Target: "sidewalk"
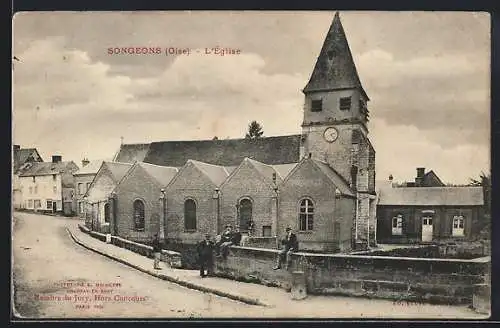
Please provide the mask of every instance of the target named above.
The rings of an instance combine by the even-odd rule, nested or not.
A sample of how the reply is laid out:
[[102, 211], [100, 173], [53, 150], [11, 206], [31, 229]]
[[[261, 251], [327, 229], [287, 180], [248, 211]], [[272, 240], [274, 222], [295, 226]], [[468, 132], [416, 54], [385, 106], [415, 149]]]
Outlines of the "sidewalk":
[[[163, 270], [152, 270], [153, 260], [125, 249], [98, 240], [82, 232], [78, 227], [78, 222], [72, 222], [67, 227], [68, 232], [73, 240], [84, 247], [114, 260], [161, 279], [181, 285], [188, 288], [228, 298], [256, 306], [258, 317], [270, 317], [335, 318], [384, 318], [407, 319], [484, 319], [488, 317], [477, 313], [465, 306], [453, 306], [441, 305], [396, 303], [390, 300], [335, 296], [316, 296], [310, 295], [304, 300], [299, 301], [291, 299], [291, 294], [280, 288], [266, 286], [214, 277], [201, 278], [197, 270], [172, 269], [162, 262]], [[254, 312], [249, 310], [248, 316]]]
[[[200, 278], [198, 270], [188, 270], [171, 268], [163, 262], [161, 263], [163, 270], [153, 270], [153, 260], [126, 249], [121, 248], [111, 244], [107, 244], [88, 235], [80, 230], [77, 223], [67, 228], [73, 240], [84, 247], [124, 264], [151, 275], [186, 287], [243, 302], [251, 305], [272, 306], [278, 302], [290, 301], [290, 294], [284, 290], [277, 288], [268, 287], [256, 284], [245, 283], [221, 278], [214, 277]], [[275, 290], [272, 294], [272, 298], [268, 297], [270, 288]]]

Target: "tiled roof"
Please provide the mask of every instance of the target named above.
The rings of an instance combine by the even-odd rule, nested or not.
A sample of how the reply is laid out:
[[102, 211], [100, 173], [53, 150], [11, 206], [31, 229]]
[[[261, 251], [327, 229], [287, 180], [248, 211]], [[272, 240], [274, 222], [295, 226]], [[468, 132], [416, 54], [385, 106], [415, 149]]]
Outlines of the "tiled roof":
[[172, 167], [167, 167], [150, 164], [142, 162], [136, 163], [142, 168], [154, 179], [162, 186], [166, 186], [173, 178], [177, 173], [179, 171], [178, 168]]
[[76, 175], [93, 174], [97, 174], [97, 173], [103, 162], [103, 160], [95, 160], [97, 161], [92, 161], [78, 170], [75, 174]]
[[[110, 194], [119, 182], [125, 175], [132, 166], [133, 165], [128, 163], [124, 163], [108, 162], [104, 161], [101, 166], [97, 174], [94, 178], [89, 189], [86, 194], [90, 203], [101, 201], [106, 201]], [[104, 173], [106, 169], [111, 175], [111, 177], [116, 184], [96, 184], [96, 182]]]
[[[144, 159], [139, 161], [163, 166], [182, 167], [189, 159], [211, 164], [225, 166], [238, 166], [246, 156], [269, 165], [294, 163], [299, 161], [301, 135], [290, 135], [286, 136], [267, 137], [254, 139], [197, 140], [189, 141], [174, 141], [154, 142], [149, 145], [149, 149]], [[120, 150], [116, 158], [130, 157], [127, 154], [137, 147], [128, 147], [128, 145], [122, 145], [122, 150]], [[124, 155], [121, 155], [123, 149]]]
[[144, 159], [148, 151], [150, 143], [146, 143], [144, 144], [122, 144], [118, 152], [113, 160], [114, 162], [127, 163], [132, 164], [136, 162], [140, 162], [144, 161]]
[[311, 160], [333, 183], [339, 190], [343, 195], [356, 196], [350, 187], [348, 182], [343, 178], [330, 166], [326, 163], [317, 160], [311, 159], [305, 159], [307, 160]]
[[22, 177], [33, 176], [37, 176], [57, 174], [69, 169], [74, 171], [78, 170], [78, 166], [72, 161], [68, 161], [66, 162], [59, 162], [55, 163], [49, 162], [35, 162], [31, 163], [28, 167], [23, 170], [22, 174], [19, 175]]
[[103, 162], [103, 166], [104, 165], [108, 168], [111, 173], [114, 180], [114, 181], [119, 182], [132, 166], [132, 164], [128, 163], [108, 162]]
[[484, 205], [483, 192], [482, 187], [402, 187], [400, 188], [382, 188], [379, 192], [379, 201], [378, 205], [390, 205], [413, 206], [479, 206]]
[[291, 163], [289, 164], [285, 164], [271, 165], [281, 178], [283, 181], [298, 163]]
[[366, 95], [359, 78], [358, 74], [348, 43], [338, 12], [336, 13], [326, 37], [309, 81], [304, 90], [305, 92], [351, 88], [359, 88]]
[[187, 162], [192, 164], [208, 177], [216, 186], [220, 186], [226, 179], [229, 175], [228, 171], [225, 167], [206, 163], [194, 160], [190, 160]]
[[249, 161], [262, 176], [270, 183], [272, 183], [272, 179], [274, 173], [275, 175], [276, 173], [277, 183], [283, 182], [281, 181], [283, 180], [279, 174], [274, 168], [272, 165], [268, 165], [254, 160], [252, 159], [246, 158], [245, 160]]
[[15, 170], [19, 169], [20, 166], [25, 163], [28, 158], [33, 152], [37, 152], [36, 148], [26, 148], [22, 149], [14, 149], [13, 155], [14, 169]]

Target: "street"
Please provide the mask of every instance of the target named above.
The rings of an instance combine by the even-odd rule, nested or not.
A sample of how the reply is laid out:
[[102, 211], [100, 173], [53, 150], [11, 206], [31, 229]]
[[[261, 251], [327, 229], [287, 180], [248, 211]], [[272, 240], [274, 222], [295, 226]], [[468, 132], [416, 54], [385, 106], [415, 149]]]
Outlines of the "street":
[[[70, 239], [65, 229], [65, 224], [72, 219], [48, 216], [16, 213], [14, 220], [13, 247], [14, 259], [14, 280], [17, 293], [15, 299], [17, 311], [23, 316], [32, 318], [121, 317], [171, 317], [234, 316], [236, 311], [246, 312], [252, 306], [213, 295], [191, 290], [153, 277], [99, 255], [76, 244]], [[69, 291], [66, 285], [67, 281], [85, 283], [121, 284], [118, 295], [145, 297], [145, 301], [132, 302], [123, 300], [102, 302], [104, 307], [93, 307], [101, 303], [94, 302], [90, 308], [82, 306], [77, 307], [78, 302], [50, 300], [50, 295], [56, 295]], [[73, 294], [82, 297], [86, 294]]]
[[[293, 301], [287, 296], [279, 296], [275, 288], [267, 288], [265, 293], [276, 294], [277, 303], [271, 307], [249, 305], [218, 296], [189, 289], [154, 277], [117, 262], [77, 245], [69, 236], [65, 228], [77, 219], [22, 213], [15, 213], [13, 232], [13, 270], [15, 290], [15, 308], [20, 315], [27, 318], [130, 318], [134, 317], [149, 318], [232, 318], [237, 317], [257, 318], [261, 317], [274, 318], [286, 317], [317, 318], [395, 318], [400, 319], [423, 318], [470, 318], [479, 319], [485, 317], [463, 306], [442, 306], [427, 304], [396, 304], [389, 300], [379, 300], [345, 297], [323, 296], [310, 296], [304, 301]], [[235, 288], [244, 283], [235, 281]]]

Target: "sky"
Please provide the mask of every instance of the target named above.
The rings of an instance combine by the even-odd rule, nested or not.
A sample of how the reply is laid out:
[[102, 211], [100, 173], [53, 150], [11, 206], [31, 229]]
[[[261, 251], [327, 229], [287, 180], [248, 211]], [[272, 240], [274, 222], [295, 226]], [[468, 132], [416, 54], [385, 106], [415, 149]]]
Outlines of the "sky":
[[[266, 137], [301, 133], [304, 98], [302, 91], [308, 81], [335, 12], [255, 12], [30, 12], [16, 14], [13, 21], [13, 73], [13, 143], [26, 147], [36, 147], [44, 160], [50, 161], [51, 155], [57, 154], [80, 165], [84, 157], [94, 160], [111, 159], [118, 149], [122, 138], [125, 143], [222, 138], [243, 138], [250, 120], [261, 122]], [[370, 99], [369, 137], [376, 151], [376, 180], [386, 180], [391, 173], [396, 181], [414, 180], [417, 166], [432, 170], [446, 183], [465, 183], [490, 168], [490, 18], [488, 13], [432, 12], [367, 12], [341, 11], [340, 16], [362, 84]], [[116, 53], [108, 48], [136, 47], [161, 48], [161, 53], [132, 54]], [[239, 54], [223, 55], [206, 54], [206, 50], [216, 47], [239, 50]], [[190, 49], [190, 54], [166, 55], [165, 48]]]

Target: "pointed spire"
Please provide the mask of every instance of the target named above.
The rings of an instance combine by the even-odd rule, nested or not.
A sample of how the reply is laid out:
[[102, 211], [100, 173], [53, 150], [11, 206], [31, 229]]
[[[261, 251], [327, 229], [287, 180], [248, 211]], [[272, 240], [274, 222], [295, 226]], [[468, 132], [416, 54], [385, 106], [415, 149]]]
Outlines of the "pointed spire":
[[341, 23], [339, 13], [336, 11], [333, 21], [327, 34], [312, 74], [310, 79], [303, 91], [305, 93], [315, 91], [320, 91], [350, 88], [359, 88], [366, 95], [359, 78], [343, 27]]

